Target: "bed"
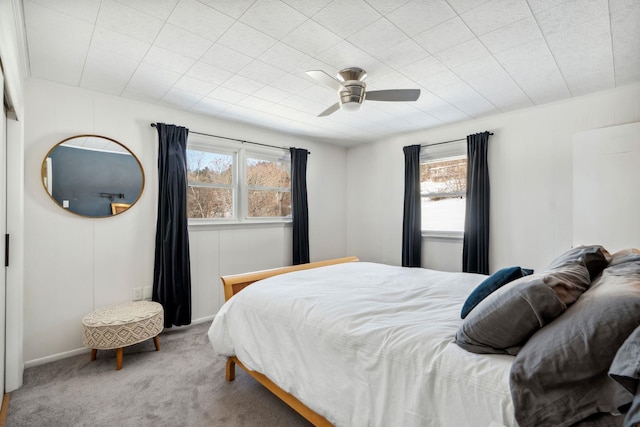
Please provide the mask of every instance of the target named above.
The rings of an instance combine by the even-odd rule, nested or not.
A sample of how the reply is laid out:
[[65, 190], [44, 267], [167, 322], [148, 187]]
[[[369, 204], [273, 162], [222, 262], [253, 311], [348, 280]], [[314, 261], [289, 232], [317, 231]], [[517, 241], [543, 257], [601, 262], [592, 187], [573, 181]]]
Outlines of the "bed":
[[[606, 262], [592, 277], [583, 252], [570, 260], [584, 266], [587, 272], [572, 265], [568, 277], [566, 256], [555, 261], [543, 272], [515, 279], [484, 297], [463, 321], [460, 317], [461, 309], [471, 294], [488, 280], [486, 275], [443, 272], [417, 268], [408, 268], [358, 261], [353, 257], [280, 269], [223, 277], [226, 302], [215, 317], [208, 334], [215, 353], [227, 358], [227, 380], [233, 381], [235, 364], [240, 366], [316, 426], [480, 426], [573, 425], [585, 418], [605, 420], [597, 426], [621, 425], [622, 417], [615, 418], [605, 406], [591, 403], [579, 416], [559, 414], [567, 423], [553, 423], [531, 400], [547, 403], [536, 388], [537, 377], [531, 377], [528, 346], [497, 345], [491, 341], [479, 351], [469, 351], [473, 330], [462, 326], [479, 322], [477, 314], [488, 308], [504, 317], [504, 312], [492, 308], [496, 303], [504, 306], [504, 298], [515, 289], [534, 289], [540, 283], [554, 290], [554, 298], [579, 298], [594, 280], [599, 280], [612, 257], [603, 249]], [[559, 336], [552, 328], [553, 319], [545, 319], [525, 338], [549, 354], [547, 341], [533, 339], [544, 330], [551, 329], [551, 337]], [[640, 313], [640, 289], [633, 284], [632, 299], [626, 293], [623, 300], [635, 302], [623, 310]], [[612, 345], [618, 347], [640, 321], [640, 314], [630, 314], [634, 318]], [[617, 407], [624, 401], [633, 401], [633, 394], [616, 390], [608, 405]], [[566, 282], [572, 273], [588, 280], [582, 291]], [[579, 304], [562, 302], [562, 310], [554, 317], [571, 320], [574, 316], [567, 309]], [[550, 399], [558, 400], [554, 392], [572, 381], [564, 381], [561, 385], [547, 384]], [[632, 257], [640, 273], [640, 253]], [[523, 407], [533, 406], [531, 413], [517, 412]], [[531, 315], [545, 318], [538, 309]], [[536, 362], [549, 365], [543, 358]], [[518, 371], [514, 382], [514, 365]], [[525, 317], [517, 321], [525, 325]]]

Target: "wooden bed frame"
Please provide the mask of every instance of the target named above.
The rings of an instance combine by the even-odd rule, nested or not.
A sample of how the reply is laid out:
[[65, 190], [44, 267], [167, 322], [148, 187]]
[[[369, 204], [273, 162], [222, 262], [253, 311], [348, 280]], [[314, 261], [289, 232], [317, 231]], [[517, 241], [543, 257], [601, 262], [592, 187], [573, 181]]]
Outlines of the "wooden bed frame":
[[[225, 301], [228, 300], [247, 286], [257, 281], [270, 277], [286, 273], [342, 263], [359, 261], [356, 256], [347, 257], [317, 262], [241, 274], [222, 276], [221, 279], [224, 287]], [[232, 356], [227, 358], [226, 367], [226, 377], [227, 381], [233, 381], [235, 378], [235, 364], [239, 366], [255, 379], [315, 426], [333, 426], [329, 421], [306, 406], [295, 397], [278, 386], [267, 377], [259, 372], [251, 370], [244, 366], [236, 356]]]

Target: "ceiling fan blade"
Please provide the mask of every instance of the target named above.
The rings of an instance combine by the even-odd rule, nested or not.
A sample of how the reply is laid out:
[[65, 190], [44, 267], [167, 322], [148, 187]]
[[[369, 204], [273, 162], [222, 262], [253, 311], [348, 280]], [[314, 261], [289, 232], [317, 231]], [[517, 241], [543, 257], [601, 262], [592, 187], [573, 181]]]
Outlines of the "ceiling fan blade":
[[331, 106], [318, 115], [318, 117], [328, 116], [329, 115], [338, 110], [340, 107], [339, 103], [336, 103]]
[[325, 72], [320, 70], [312, 70], [310, 71], [306, 71], [307, 74], [321, 83], [337, 91], [343, 90], [346, 88], [341, 84], [342, 83]]
[[415, 101], [419, 98], [420, 94], [420, 89], [397, 89], [393, 90], [387, 90], [367, 91], [365, 98], [366, 100], [377, 101]]

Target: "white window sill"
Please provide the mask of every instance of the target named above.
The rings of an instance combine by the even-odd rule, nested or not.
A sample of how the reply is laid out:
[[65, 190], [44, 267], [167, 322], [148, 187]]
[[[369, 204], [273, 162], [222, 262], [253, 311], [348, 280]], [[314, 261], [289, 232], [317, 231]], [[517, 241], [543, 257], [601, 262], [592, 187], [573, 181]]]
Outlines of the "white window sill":
[[188, 230], [193, 231], [197, 231], [223, 229], [236, 229], [259, 228], [284, 227], [291, 227], [292, 223], [291, 219], [283, 219], [285, 220], [277, 219], [269, 220], [262, 219], [238, 221], [236, 220], [207, 220], [203, 219], [197, 220], [190, 219], [188, 222]]
[[460, 231], [442, 231], [426, 230], [422, 230], [422, 239], [445, 241], [462, 241], [464, 237], [464, 232]]

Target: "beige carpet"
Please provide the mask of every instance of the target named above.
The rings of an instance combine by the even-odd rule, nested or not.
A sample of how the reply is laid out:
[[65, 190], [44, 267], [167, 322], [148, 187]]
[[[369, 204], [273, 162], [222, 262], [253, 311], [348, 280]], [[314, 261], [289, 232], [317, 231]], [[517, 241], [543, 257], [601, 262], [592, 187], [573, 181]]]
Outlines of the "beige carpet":
[[236, 368], [236, 380], [230, 383], [225, 381], [225, 358], [215, 356], [206, 334], [210, 323], [165, 330], [160, 336], [161, 352], [155, 352], [153, 339], [124, 349], [123, 370], [115, 371], [115, 351], [99, 351], [97, 361], [89, 362], [89, 353], [25, 370], [24, 386], [11, 393], [7, 422], [7, 427], [38, 426], [292, 426], [310, 426], [308, 422], [274, 396], [241, 369]]

